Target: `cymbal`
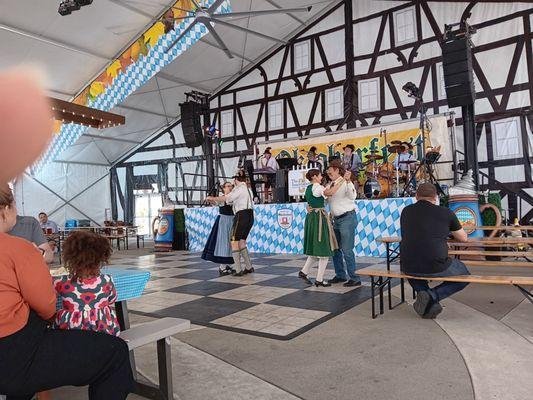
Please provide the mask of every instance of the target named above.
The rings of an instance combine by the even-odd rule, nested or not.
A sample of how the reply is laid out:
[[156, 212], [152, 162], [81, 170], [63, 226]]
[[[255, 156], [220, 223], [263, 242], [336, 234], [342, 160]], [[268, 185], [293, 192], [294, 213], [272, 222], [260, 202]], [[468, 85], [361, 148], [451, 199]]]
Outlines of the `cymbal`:
[[391, 141], [391, 144], [394, 145], [401, 145], [402, 143], [403, 142], [399, 140], [398, 140]]
[[379, 153], [379, 150], [371, 150], [370, 153], [375, 154], [375, 153]]
[[402, 142], [402, 145], [407, 146], [409, 150], [412, 150], [413, 149], [413, 145], [407, 142]]
[[390, 146], [388, 148], [388, 152], [391, 153], [395, 153], [402, 152], [408, 148], [402, 144], [396, 144], [398, 145]]
[[402, 164], [413, 164], [418, 162], [415, 160], [407, 160], [405, 161], [400, 161], [397, 163]]
[[370, 154], [372, 155], [366, 155], [365, 158], [367, 158], [369, 160], [379, 160], [383, 159], [383, 156], [375, 154]]

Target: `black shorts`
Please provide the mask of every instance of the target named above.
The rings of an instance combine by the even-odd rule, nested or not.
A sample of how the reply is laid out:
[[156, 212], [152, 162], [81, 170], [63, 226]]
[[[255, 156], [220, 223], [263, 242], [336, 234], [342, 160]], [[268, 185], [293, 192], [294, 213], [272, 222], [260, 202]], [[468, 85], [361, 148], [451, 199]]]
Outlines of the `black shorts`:
[[231, 234], [231, 241], [246, 240], [253, 226], [254, 222], [254, 217], [252, 209], [247, 209], [239, 211], [235, 214]]

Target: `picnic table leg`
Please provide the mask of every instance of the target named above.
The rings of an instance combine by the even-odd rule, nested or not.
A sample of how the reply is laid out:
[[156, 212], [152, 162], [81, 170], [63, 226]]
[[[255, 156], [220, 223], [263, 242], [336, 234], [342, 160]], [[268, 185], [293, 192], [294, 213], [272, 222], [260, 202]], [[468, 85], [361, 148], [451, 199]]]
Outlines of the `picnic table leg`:
[[171, 358], [171, 353], [170, 338], [166, 338], [158, 341], [157, 344], [158, 368], [159, 382], [159, 389], [166, 400], [173, 400], [174, 397], [173, 392], [172, 367]]
[[527, 300], [529, 300], [533, 305], [533, 293], [530, 292], [521, 286], [515, 284], [514, 286], [525, 296]]
[[384, 312], [384, 307], [383, 288], [384, 285], [383, 282], [383, 277], [379, 277], [378, 284], [379, 282], [379, 294], [380, 310], [380, 314], [383, 314]]
[[401, 283], [401, 302], [404, 303], [405, 301], [405, 292], [404, 285], [405, 281], [404, 283], [404, 278], [402, 278], [400, 279]]
[[[389, 310], [392, 310], [392, 298], [391, 285], [391, 281], [389, 278], [387, 288], [388, 296], [388, 300]], [[387, 271], [390, 271], [390, 245], [387, 241], [386, 244], [386, 253]]]
[[[126, 301], [115, 302], [115, 308], [119, 324], [121, 331], [126, 330], [130, 328], [130, 324], [128, 310], [127, 306]], [[130, 363], [134, 379], [137, 380], [137, 373], [134, 353], [132, 349], [130, 352]]]
[[377, 316], [375, 312], [375, 280], [374, 276], [371, 276], [371, 290], [372, 308], [372, 317], [374, 320]]

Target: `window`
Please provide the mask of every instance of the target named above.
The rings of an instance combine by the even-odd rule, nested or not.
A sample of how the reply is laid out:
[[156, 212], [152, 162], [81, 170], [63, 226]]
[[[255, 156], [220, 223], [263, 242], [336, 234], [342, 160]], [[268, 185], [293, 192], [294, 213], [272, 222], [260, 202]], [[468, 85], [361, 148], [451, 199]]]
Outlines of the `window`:
[[494, 159], [498, 160], [510, 158], [521, 157], [522, 155], [522, 148], [519, 118], [511, 118], [509, 119], [501, 120], [492, 122], [493, 151], [494, 155]]
[[397, 11], [394, 13], [395, 35], [395, 45], [397, 46], [415, 41], [416, 39], [415, 8], [411, 7], [409, 8]]
[[359, 104], [359, 108], [360, 112], [367, 112], [376, 111], [380, 109], [379, 79], [375, 77], [374, 79], [362, 80], [358, 82]]
[[229, 110], [227, 111], [223, 111], [221, 114], [221, 131], [222, 135], [226, 137], [229, 136], [233, 136], [234, 134], [233, 119], [233, 111]]
[[294, 72], [295, 73], [305, 72], [310, 70], [311, 66], [310, 53], [310, 40], [305, 41], [294, 44], [293, 50]]
[[438, 87], [438, 98], [441, 99], [446, 99], [445, 81], [444, 76], [443, 64], [439, 63], [438, 65], [437, 63], [437, 74], [439, 86]]
[[283, 128], [283, 101], [282, 100], [269, 103], [269, 130], [279, 129]]
[[330, 120], [342, 118], [344, 113], [343, 112], [344, 107], [343, 102], [343, 95], [342, 88], [340, 87], [338, 88], [330, 89], [325, 91], [326, 109], [326, 119]]

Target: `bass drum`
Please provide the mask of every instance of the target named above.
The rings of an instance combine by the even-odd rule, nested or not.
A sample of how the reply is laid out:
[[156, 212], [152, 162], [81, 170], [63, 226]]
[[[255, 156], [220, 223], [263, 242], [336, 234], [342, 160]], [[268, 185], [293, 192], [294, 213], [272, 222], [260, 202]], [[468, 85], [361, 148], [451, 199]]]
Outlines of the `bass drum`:
[[379, 182], [377, 180], [373, 179], [369, 179], [365, 182], [364, 187], [364, 192], [363, 190], [364, 196], [368, 199], [377, 198], [380, 196], [381, 192], [381, 186]]
[[378, 182], [381, 187], [381, 190], [379, 195], [378, 198], [386, 198], [391, 197], [393, 189], [393, 185], [391, 180], [382, 178], [380, 178], [382, 177], [378, 178]]

